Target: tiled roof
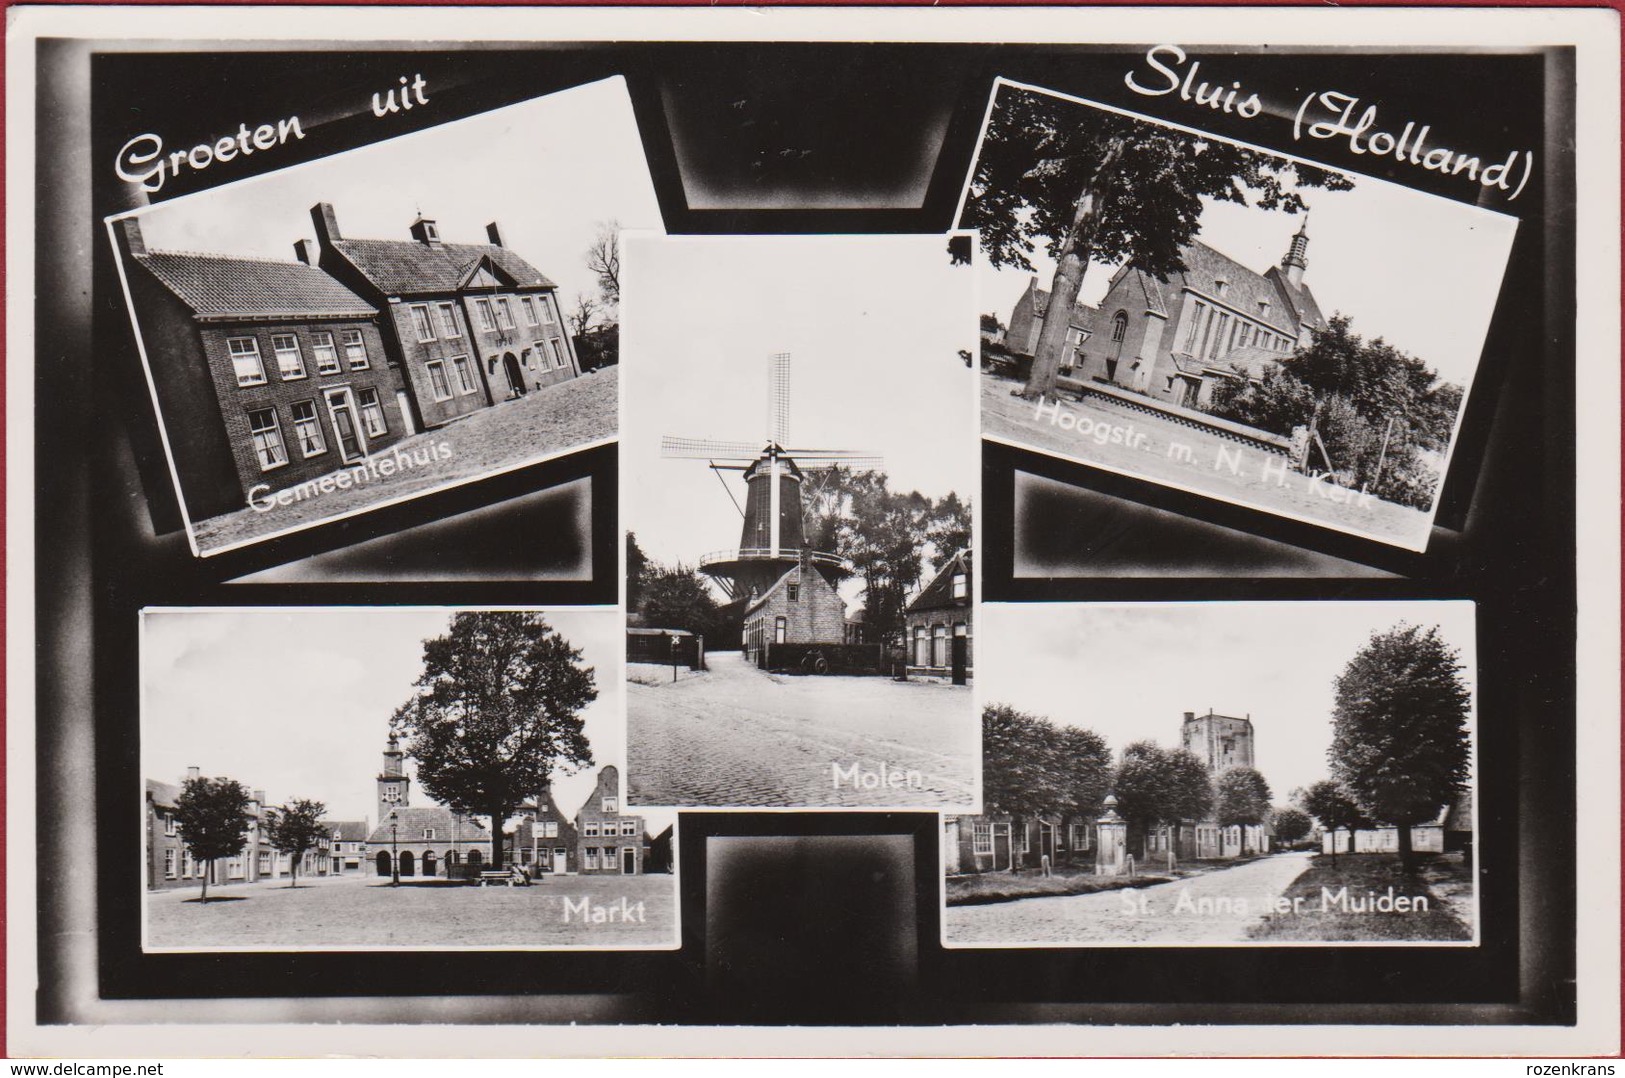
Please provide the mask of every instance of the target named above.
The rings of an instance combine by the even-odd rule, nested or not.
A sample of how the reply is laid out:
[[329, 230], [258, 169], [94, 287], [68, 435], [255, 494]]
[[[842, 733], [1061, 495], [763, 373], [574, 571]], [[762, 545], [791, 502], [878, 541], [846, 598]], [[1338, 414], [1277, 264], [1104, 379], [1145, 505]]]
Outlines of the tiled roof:
[[[1149, 287], [1161, 293], [1165, 311], [1180, 310], [1180, 290], [1187, 287], [1215, 298], [1251, 317], [1281, 329], [1289, 336], [1297, 336], [1291, 308], [1283, 308], [1283, 296], [1271, 280], [1199, 241], [1187, 245], [1181, 252], [1187, 270], [1171, 275], [1167, 283], [1150, 282]], [[1221, 297], [1217, 284], [1221, 279], [1227, 283]], [[1259, 302], [1268, 303], [1267, 312], [1260, 314]]]
[[454, 292], [482, 259], [488, 259], [520, 287], [552, 288], [556, 286], [538, 270], [512, 251], [493, 245], [458, 244], [366, 239], [345, 239], [331, 241], [330, 248], [348, 261], [380, 292], [386, 295], [408, 295]]
[[1304, 284], [1294, 287], [1278, 267], [1273, 267], [1266, 275], [1277, 288], [1298, 322], [1318, 327], [1326, 325], [1324, 317], [1308, 285]]
[[248, 318], [317, 316], [369, 318], [377, 315], [374, 307], [319, 268], [307, 264], [245, 259], [214, 255], [154, 251], [133, 258], [199, 317], [225, 318], [234, 316]]
[[[1079, 328], [1093, 330], [1097, 309], [1081, 303], [1075, 303], [1070, 324]], [[1031, 287], [1032, 303], [1035, 317], [1042, 318], [1046, 314], [1050, 293], [1035, 285]]]
[[363, 820], [355, 821], [323, 821], [333, 839], [340, 841], [364, 841], [368, 832], [367, 823]]
[[146, 794], [150, 800], [159, 805], [174, 806], [181, 793], [181, 787], [168, 783], [150, 779], [145, 780]]
[[[933, 579], [907, 607], [906, 612], [969, 607], [971, 599], [972, 554], [968, 551], [962, 551], [946, 563]], [[966, 576], [966, 595], [959, 599], [953, 598], [952, 579], [959, 566], [963, 566]]]
[[[487, 829], [479, 821], [465, 815], [455, 820], [450, 810], [439, 806], [397, 808], [398, 841], [421, 841], [421, 832], [428, 828], [436, 828], [436, 841], [451, 841], [454, 836], [465, 841], [489, 841]], [[391, 839], [390, 822], [386, 814], [367, 838], [368, 843], [387, 842]]]
[[1285, 353], [1251, 345], [1230, 350], [1216, 360], [1202, 365], [1204, 369], [1226, 370], [1233, 366], [1242, 368], [1250, 379], [1261, 379], [1267, 369], [1280, 363]]

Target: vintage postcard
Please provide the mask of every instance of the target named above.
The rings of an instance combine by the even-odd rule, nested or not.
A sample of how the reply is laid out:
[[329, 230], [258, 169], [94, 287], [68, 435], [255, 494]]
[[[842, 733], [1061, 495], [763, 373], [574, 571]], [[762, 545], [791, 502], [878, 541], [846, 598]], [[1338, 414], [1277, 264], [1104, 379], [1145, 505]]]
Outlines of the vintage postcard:
[[[958, 214], [961, 227], [981, 229], [992, 308], [983, 314], [983, 433], [989, 438], [1415, 551], [1424, 551], [1515, 233], [1516, 218], [1051, 91], [999, 80]], [[1533, 157], [1515, 151], [1487, 161], [1426, 141], [1412, 124], [1401, 135], [1365, 131], [1373, 153], [1391, 153], [1516, 195], [1531, 176]], [[1178, 47], [1159, 47], [1127, 75], [1130, 88], [1161, 96]], [[1336, 127], [1342, 94], [1307, 100], [1299, 122], [1320, 139]], [[1223, 87], [1224, 110], [1256, 115], [1260, 102]]]
[[627, 531], [629, 797], [634, 804], [721, 807], [921, 808], [977, 804], [974, 705], [972, 511], [977, 478], [971, 350], [975, 336], [970, 236], [625, 238], [628, 286], [624, 330], [627, 383], [621, 447], [623, 521]]
[[[1472, 602], [1319, 602], [1143, 604], [986, 604], [982, 610], [984, 814], [943, 817], [943, 940], [947, 946], [1020, 947], [1357, 945], [1475, 944], [1479, 939], [1476, 827], [1476, 636]], [[1065, 663], [1076, 680], [1047, 678], [1044, 671]]]
[[[659, 228], [659, 214], [623, 81], [612, 78], [111, 218], [107, 226], [194, 553], [206, 556], [596, 445], [615, 437], [614, 307], [618, 299], [616, 235], [620, 226]], [[150, 197], [183, 174], [306, 137], [296, 115], [183, 151], [151, 133], [135, 133], [119, 152], [118, 176]], [[373, 99], [376, 112], [429, 107], [437, 88], [421, 77]]]
[[[619, 619], [612, 610], [329, 608], [148, 609], [142, 613], [141, 816], [140, 883], [146, 951], [258, 951], [654, 949], [678, 946], [675, 814], [627, 810], [624, 804]], [[270, 658], [299, 673], [299, 697], [237, 692]]]

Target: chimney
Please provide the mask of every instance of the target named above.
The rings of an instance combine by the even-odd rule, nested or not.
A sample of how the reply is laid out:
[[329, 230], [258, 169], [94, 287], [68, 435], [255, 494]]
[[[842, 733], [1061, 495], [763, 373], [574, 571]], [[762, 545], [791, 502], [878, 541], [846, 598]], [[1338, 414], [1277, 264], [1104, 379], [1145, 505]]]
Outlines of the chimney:
[[200, 769], [196, 766], [191, 766], [187, 768], [186, 780], [189, 781], [196, 779], [200, 777]]
[[334, 241], [343, 240], [336, 219], [336, 214], [331, 204], [323, 202], [313, 207], [310, 211], [318, 242], [325, 247]]
[[308, 239], [300, 239], [294, 243], [295, 254], [299, 261], [307, 265], [315, 266], [317, 262], [314, 243]]
[[499, 247], [504, 246], [498, 223], [493, 221], [486, 225], [486, 230], [488, 238], [490, 244]]
[[1195, 715], [1193, 711], [1186, 711], [1184, 714], [1184, 722], [1190, 722], [1194, 721]]
[[127, 256], [142, 256], [147, 254], [140, 224], [138, 219], [131, 217], [117, 221], [115, 227], [115, 236], [119, 246]]

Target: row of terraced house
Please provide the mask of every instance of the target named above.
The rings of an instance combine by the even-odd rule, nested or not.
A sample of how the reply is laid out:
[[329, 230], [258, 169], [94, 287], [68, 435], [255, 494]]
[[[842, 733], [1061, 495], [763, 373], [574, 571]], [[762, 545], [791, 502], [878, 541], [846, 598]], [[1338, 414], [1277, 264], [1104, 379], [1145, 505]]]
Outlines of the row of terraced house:
[[336, 472], [411, 436], [579, 375], [582, 368], [558, 304], [555, 283], [504, 244], [498, 224], [490, 223], [485, 244], [445, 243], [434, 220], [418, 216], [405, 240], [346, 238], [332, 206], [323, 202], [310, 210], [317, 240], [295, 242], [296, 263], [148, 249], [137, 218], [116, 220], [114, 235], [178, 482], [195, 517], [204, 518], [240, 509], [254, 499]]

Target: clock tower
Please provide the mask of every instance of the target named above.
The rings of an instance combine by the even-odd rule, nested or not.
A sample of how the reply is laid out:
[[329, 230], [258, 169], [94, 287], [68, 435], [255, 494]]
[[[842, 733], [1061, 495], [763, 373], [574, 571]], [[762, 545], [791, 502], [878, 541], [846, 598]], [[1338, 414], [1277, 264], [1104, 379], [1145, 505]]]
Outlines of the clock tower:
[[378, 803], [378, 820], [384, 821], [392, 809], [408, 807], [410, 779], [404, 773], [402, 753], [397, 735], [391, 732], [383, 758], [382, 770], [377, 777]]

